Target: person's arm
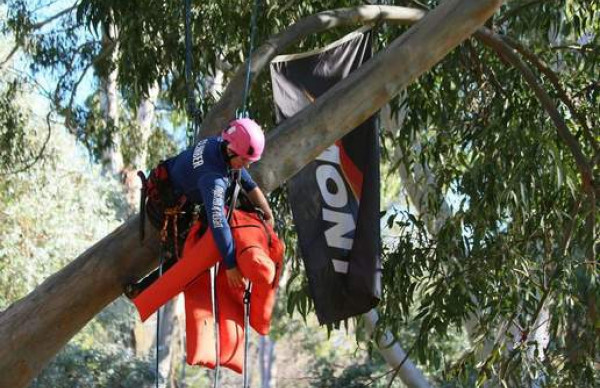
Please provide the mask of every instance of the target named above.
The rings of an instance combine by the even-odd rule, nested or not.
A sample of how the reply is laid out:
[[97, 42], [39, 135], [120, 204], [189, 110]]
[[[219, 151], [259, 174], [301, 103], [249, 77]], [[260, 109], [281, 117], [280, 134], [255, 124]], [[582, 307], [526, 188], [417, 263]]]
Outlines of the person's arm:
[[250, 175], [246, 169], [241, 169], [241, 184], [248, 196], [253, 205], [261, 209], [265, 216], [265, 220], [267, 220], [273, 227], [274, 221], [272, 211], [263, 193], [257, 185], [252, 179]]
[[270, 223], [273, 227], [274, 221], [272, 211], [263, 193], [257, 185], [256, 187], [247, 193], [248, 197], [253, 204], [258, 207], [263, 211], [266, 221]]
[[221, 179], [217, 178], [207, 179], [200, 181], [199, 184], [207, 214], [208, 224], [227, 270], [226, 273], [228, 280], [229, 286], [234, 288], [245, 287], [245, 282], [243, 276], [237, 267], [234, 242], [225, 212], [225, 197], [226, 187], [225, 182]]

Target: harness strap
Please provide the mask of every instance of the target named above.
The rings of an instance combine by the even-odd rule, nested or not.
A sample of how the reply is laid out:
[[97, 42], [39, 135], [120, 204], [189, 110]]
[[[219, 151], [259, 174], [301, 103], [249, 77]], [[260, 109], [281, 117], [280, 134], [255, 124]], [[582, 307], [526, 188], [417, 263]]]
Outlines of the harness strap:
[[235, 208], [240, 191], [241, 187], [240, 178], [241, 180], [241, 171], [239, 170], [233, 170], [234, 187], [232, 195], [227, 213], [227, 219], [228, 223], [229, 223], [233, 214], [233, 212]]
[[165, 209], [164, 214], [164, 220], [162, 228], [160, 233], [161, 243], [164, 245], [166, 245], [168, 241], [168, 232], [169, 224], [171, 224], [173, 233], [174, 255], [178, 261], [179, 257], [178, 226], [179, 216], [186, 213], [181, 210], [181, 205], [176, 206]]

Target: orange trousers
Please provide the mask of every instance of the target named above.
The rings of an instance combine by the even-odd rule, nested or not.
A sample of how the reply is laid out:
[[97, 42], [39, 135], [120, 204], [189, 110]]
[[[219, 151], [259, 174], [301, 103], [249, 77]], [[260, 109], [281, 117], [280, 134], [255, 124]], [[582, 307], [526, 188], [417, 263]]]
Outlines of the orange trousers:
[[[185, 243], [181, 259], [160, 278], [133, 300], [143, 321], [180, 292], [185, 292], [187, 362], [192, 365], [203, 365], [213, 369], [216, 364], [214, 321], [212, 311], [209, 269], [222, 260], [212, 235], [208, 230], [200, 239], [196, 236], [201, 224], [197, 223], [191, 229]], [[250, 324], [260, 335], [266, 335], [269, 329], [284, 252], [284, 246], [275, 233], [270, 225], [263, 223], [256, 214], [237, 210], [233, 214], [230, 224], [236, 248], [236, 258], [238, 266], [243, 276], [253, 283], [250, 301]], [[243, 289], [231, 289], [228, 285], [224, 266], [220, 266], [217, 276], [216, 286], [219, 321], [219, 337], [220, 351], [219, 364], [241, 373], [242, 369], [244, 336], [243, 307]]]

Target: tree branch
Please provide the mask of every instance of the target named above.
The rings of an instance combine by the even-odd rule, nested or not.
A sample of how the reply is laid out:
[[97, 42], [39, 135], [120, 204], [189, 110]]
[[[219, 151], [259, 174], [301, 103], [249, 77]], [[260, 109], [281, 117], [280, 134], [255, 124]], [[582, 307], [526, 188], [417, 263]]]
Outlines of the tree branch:
[[581, 126], [585, 137], [591, 145], [596, 155], [600, 153], [600, 147], [594, 138], [588, 125], [586, 119], [577, 109], [565, 90], [561, 85], [558, 75], [533, 53], [518, 42], [507, 36], [502, 36], [503, 41], [526, 58], [542, 73], [546, 75], [557, 91], [559, 99], [566, 105], [571, 113], [577, 120]]
[[30, 26], [30, 29], [33, 30], [39, 29], [57, 19], [71, 12], [77, 8], [79, 2], [75, 2], [73, 5], [57, 13], [42, 21], [35, 23]]
[[47, 134], [45, 139], [40, 150], [33, 160], [28, 163], [24, 166], [18, 169], [6, 172], [8, 174], [17, 174], [25, 171], [34, 166], [42, 157], [49, 142], [51, 135], [52, 129], [51, 125], [50, 118], [52, 112], [48, 112], [46, 116], [47, 130]]
[[[343, 26], [373, 23], [383, 20], [399, 24], [413, 24], [424, 16], [426, 12], [416, 9], [403, 7], [376, 5], [366, 5], [353, 8], [346, 8], [321, 12], [302, 19], [285, 30], [269, 39], [261, 46], [254, 51], [251, 58], [251, 79], [253, 84], [257, 76], [270, 62], [276, 55], [282, 52], [293, 43], [311, 34], [316, 33]], [[207, 136], [219, 133], [233, 117], [237, 108], [241, 105], [242, 91], [246, 75], [246, 66], [241, 65], [227, 86], [218, 103], [213, 106], [204, 119], [200, 131], [200, 136]]]
[[4, 67], [10, 60], [15, 54], [18, 50], [20, 46], [17, 44], [15, 44], [15, 45], [7, 56], [0, 64], [0, 69], [1, 71]]
[[486, 28], [480, 28], [475, 34], [476, 37], [493, 49], [508, 62], [519, 70], [538, 98], [543, 108], [549, 115], [556, 127], [559, 138], [565, 143], [570, 150], [574, 158], [578, 169], [582, 177], [584, 188], [588, 193], [594, 190], [594, 184], [592, 170], [590, 162], [584, 155], [576, 139], [570, 132], [567, 126], [547, 92], [540, 85], [531, 69], [518, 57], [510, 46], [499, 36]]
[[510, 18], [522, 11], [524, 9], [536, 4], [544, 2], [549, 2], [549, 0], [528, 0], [530, 1], [524, 3], [517, 7], [509, 10], [497, 20], [495, 22], [496, 25], [501, 25]]

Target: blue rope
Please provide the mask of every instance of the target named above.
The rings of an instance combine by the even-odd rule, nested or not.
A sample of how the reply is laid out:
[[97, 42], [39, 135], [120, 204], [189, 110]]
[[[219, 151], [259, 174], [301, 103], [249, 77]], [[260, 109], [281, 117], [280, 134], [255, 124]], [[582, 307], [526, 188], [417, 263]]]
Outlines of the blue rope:
[[196, 143], [197, 129], [197, 110], [195, 105], [194, 86], [192, 70], [192, 49], [191, 26], [191, 0], [185, 0], [185, 49], [186, 53], [185, 58], [185, 79], [187, 91], [187, 111], [189, 119], [188, 123], [187, 134], [188, 146], [192, 145]]
[[251, 20], [251, 28], [250, 39], [247, 58], [246, 71], [245, 83], [243, 92], [242, 105], [241, 110], [236, 113], [236, 117], [239, 118], [248, 117], [247, 103], [250, 85], [251, 77], [251, 58], [254, 48], [254, 39], [256, 34], [257, 20], [257, 16], [260, 3], [260, 0], [255, 0]]

